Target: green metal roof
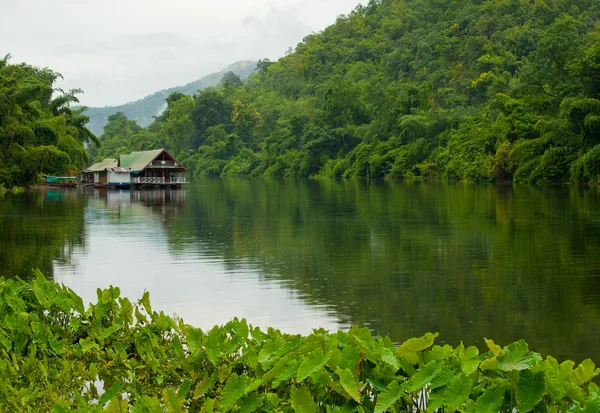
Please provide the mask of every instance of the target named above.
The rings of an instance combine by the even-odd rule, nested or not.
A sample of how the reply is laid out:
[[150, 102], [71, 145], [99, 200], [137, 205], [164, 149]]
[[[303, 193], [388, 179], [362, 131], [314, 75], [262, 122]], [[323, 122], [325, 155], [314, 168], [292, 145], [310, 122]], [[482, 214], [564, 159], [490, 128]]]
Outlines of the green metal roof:
[[127, 155], [120, 155], [120, 167], [129, 168], [133, 171], [141, 171], [161, 153], [165, 149], [156, 149], [158, 150], [145, 151], [133, 152]]
[[89, 168], [84, 171], [87, 172], [99, 172], [103, 171], [107, 168], [112, 168], [117, 167], [118, 163], [116, 159], [111, 158], [107, 158], [102, 161], [94, 164], [89, 167]]

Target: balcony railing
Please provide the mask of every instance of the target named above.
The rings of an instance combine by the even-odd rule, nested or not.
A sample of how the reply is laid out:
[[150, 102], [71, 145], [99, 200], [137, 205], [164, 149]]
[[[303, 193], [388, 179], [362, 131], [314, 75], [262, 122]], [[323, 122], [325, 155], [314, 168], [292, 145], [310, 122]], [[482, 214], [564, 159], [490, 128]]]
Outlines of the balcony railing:
[[133, 183], [140, 184], [154, 184], [177, 183], [186, 183], [186, 177], [178, 176], [171, 176], [169, 180], [163, 177], [133, 177]]
[[149, 183], [156, 184], [165, 183], [165, 178], [163, 177], [136, 177], [132, 179], [134, 183]]

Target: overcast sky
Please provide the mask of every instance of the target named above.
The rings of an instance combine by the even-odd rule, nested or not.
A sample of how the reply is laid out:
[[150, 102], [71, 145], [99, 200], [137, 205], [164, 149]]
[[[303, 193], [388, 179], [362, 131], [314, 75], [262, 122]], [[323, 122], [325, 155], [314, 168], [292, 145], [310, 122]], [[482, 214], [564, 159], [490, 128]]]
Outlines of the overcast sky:
[[349, 13], [361, 0], [65, 0], [0, 0], [0, 58], [9, 52], [12, 56], [11, 63], [25, 62], [37, 66], [48, 67], [62, 74], [65, 79], [56, 85], [64, 89], [81, 88], [85, 93], [80, 96], [81, 103], [90, 106], [117, 105], [141, 98], [155, 91], [187, 83], [219, 70], [236, 61], [268, 58], [275, 60], [284, 55], [288, 47], [294, 47], [309, 33], [321, 30], [333, 23], [338, 15]]

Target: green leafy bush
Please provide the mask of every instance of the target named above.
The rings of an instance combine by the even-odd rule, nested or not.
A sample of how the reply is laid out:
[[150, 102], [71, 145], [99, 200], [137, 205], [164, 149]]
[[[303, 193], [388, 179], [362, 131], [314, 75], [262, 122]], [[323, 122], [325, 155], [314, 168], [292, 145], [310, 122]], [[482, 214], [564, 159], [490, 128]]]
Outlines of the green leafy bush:
[[98, 301], [85, 309], [82, 299], [68, 288], [46, 280], [38, 270], [36, 279], [30, 282], [0, 279], [0, 377], [0, 411], [54, 411], [211, 412], [215, 411], [312, 412], [385, 412], [389, 411], [432, 412], [440, 411], [483, 412], [530, 412], [596, 412], [600, 404], [600, 389], [592, 381], [600, 372], [589, 358], [577, 366], [571, 361], [560, 362], [531, 351], [523, 340], [502, 347], [486, 339], [488, 351], [481, 354], [476, 347], [434, 345], [437, 334], [429, 333], [397, 345], [387, 337], [373, 337], [368, 329], [354, 327], [348, 332], [329, 333], [320, 329], [307, 336], [285, 334], [273, 329], [263, 331], [237, 319], [207, 332], [152, 310], [147, 291], [137, 303], [121, 296], [117, 287], [97, 291]]

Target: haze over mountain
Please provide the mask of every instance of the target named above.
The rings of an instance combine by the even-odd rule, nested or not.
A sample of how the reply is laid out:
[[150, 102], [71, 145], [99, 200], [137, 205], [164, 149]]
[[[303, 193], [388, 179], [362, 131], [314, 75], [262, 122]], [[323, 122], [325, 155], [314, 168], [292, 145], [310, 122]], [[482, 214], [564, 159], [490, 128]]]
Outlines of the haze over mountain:
[[240, 61], [230, 65], [218, 72], [207, 75], [195, 81], [190, 82], [182, 86], [178, 86], [156, 92], [136, 101], [126, 103], [118, 106], [90, 107], [86, 109], [85, 114], [91, 118], [87, 125], [88, 129], [93, 132], [96, 136], [100, 136], [103, 132], [103, 128], [107, 123], [108, 116], [118, 112], [122, 112], [130, 119], [136, 121], [140, 126], [147, 127], [154, 119], [154, 117], [160, 115], [166, 107], [165, 99], [173, 92], [180, 92], [187, 95], [192, 95], [198, 91], [208, 87], [217, 85], [225, 73], [230, 72], [237, 74], [243, 80], [256, 69], [256, 61]]

